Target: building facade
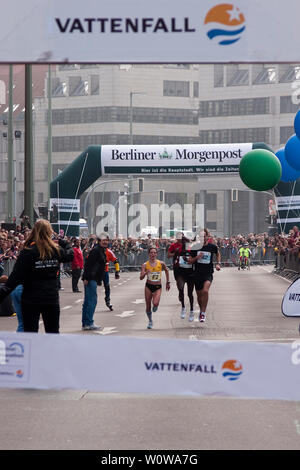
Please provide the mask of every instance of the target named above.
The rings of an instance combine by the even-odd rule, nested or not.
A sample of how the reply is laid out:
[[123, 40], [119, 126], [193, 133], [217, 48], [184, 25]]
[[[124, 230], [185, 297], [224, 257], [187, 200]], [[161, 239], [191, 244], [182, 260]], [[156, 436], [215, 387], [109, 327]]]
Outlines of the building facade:
[[[282, 147], [293, 132], [293, 119], [298, 107], [298, 91], [300, 87], [300, 66], [296, 64], [266, 65], [208, 65], [190, 64], [132, 65], [63, 64], [52, 67], [51, 78], [52, 129], [50, 134], [48, 124], [47, 69], [44, 73], [44, 95], [34, 97], [34, 109], [35, 206], [41, 208], [48, 203], [48, 139], [52, 141], [52, 166], [53, 178], [90, 145], [121, 144], [145, 145], [166, 144], [200, 144], [254, 142], [264, 142], [275, 151]], [[259, 193], [251, 191], [243, 185], [238, 175], [196, 176], [147, 176], [144, 181], [144, 191], [128, 202], [138, 201], [148, 206], [157, 202], [160, 189], [165, 190], [165, 203], [169, 205], [178, 204], [183, 208], [185, 204], [204, 205], [204, 224], [217, 236], [228, 236], [232, 234], [267, 231], [268, 202], [273, 192]], [[87, 193], [81, 197], [82, 215], [87, 216], [91, 230], [95, 231], [100, 218], [97, 214], [97, 208], [105, 202], [115, 205], [131, 184], [135, 192], [136, 181], [110, 183], [111, 178], [107, 178], [95, 183], [86, 203]], [[15, 129], [21, 129], [21, 137], [16, 145], [16, 210], [20, 213], [24, 193], [22, 167], [22, 153], [24, 145], [24, 123], [21, 114], [15, 116]], [[0, 206], [0, 218], [5, 220], [6, 175], [5, 111], [2, 115], [0, 150], [0, 190], [2, 194]]]

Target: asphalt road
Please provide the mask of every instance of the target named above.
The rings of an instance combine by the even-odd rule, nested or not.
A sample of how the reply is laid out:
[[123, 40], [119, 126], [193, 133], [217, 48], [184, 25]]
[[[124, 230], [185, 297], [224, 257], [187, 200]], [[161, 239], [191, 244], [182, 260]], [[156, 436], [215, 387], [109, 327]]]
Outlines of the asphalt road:
[[[0, 449], [69, 450], [144, 450], [148, 449], [193, 450], [211, 449], [215, 450], [246, 449], [300, 449], [300, 402], [224, 398], [160, 396], [152, 395], [91, 393], [87, 390], [48, 391], [0, 389]], [[200, 324], [197, 319], [193, 323], [180, 319], [180, 308], [175, 283], [171, 272], [171, 292], [163, 291], [160, 307], [154, 318], [154, 330], [147, 330], [144, 299], [144, 282], [140, 281], [138, 272], [122, 273], [120, 281], [111, 276], [113, 312], [108, 310], [103, 302], [104, 292], [103, 287], [98, 288], [98, 303], [94, 321], [102, 327], [99, 332], [81, 331], [81, 307], [84, 293], [71, 293], [71, 279], [62, 279], [64, 289], [61, 293], [61, 334], [112, 335], [188, 339], [194, 341], [202, 340], [291, 342], [299, 338], [298, 327], [300, 319], [286, 318], [281, 314], [281, 300], [290, 283], [272, 274], [272, 266], [251, 267], [250, 272], [240, 272], [232, 268], [225, 268], [215, 275], [211, 289], [206, 324]], [[0, 330], [15, 331], [17, 322], [15, 317], [0, 317]], [[40, 333], [44, 329], [41, 323]]]

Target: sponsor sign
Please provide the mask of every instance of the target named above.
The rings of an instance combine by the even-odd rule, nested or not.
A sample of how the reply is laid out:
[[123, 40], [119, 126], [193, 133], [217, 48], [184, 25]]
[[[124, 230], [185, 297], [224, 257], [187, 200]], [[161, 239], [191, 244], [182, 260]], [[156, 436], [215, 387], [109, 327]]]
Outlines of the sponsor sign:
[[116, 337], [93, 335], [61, 335], [22, 333], [18, 334], [1, 332], [0, 337], [0, 387], [47, 389], [85, 389], [103, 392], [187, 395], [225, 396], [255, 398], [300, 400], [298, 363], [298, 351], [292, 351], [291, 345], [287, 343], [201, 341]]
[[288, 5], [280, 0], [238, 0], [233, 3], [208, 0], [189, 0], [185, 2], [177, 0], [152, 1], [140, 0], [83, 1], [77, 0], [45, 0], [20, 2], [19, 0], [11, 0], [5, 5], [0, 18], [0, 27], [2, 35], [2, 44], [0, 55], [0, 62], [74, 62], [78, 63], [91, 62], [111, 63], [154, 62], [192, 63], [197, 62], [300, 62], [300, 52], [297, 41], [299, 27], [298, 23], [299, 9], [299, 0], [289, 0]]
[[66, 212], [79, 213], [80, 211], [80, 199], [76, 199], [58, 198], [51, 198], [50, 201], [50, 210], [53, 211], [54, 207], [55, 206], [59, 213], [60, 212]]
[[300, 317], [300, 278], [299, 278], [290, 285], [285, 294], [282, 301], [282, 307], [281, 305], [283, 315], [284, 315], [288, 317]]
[[243, 144], [230, 144], [198, 145], [173, 145], [133, 146], [128, 145], [120, 146], [101, 146], [101, 155], [102, 175], [109, 174], [167, 174], [174, 173], [178, 174], [225, 173], [237, 173], [239, 170], [239, 165], [242, 158], [246, 153], [252, 150], [252, 143], [247, 143]]

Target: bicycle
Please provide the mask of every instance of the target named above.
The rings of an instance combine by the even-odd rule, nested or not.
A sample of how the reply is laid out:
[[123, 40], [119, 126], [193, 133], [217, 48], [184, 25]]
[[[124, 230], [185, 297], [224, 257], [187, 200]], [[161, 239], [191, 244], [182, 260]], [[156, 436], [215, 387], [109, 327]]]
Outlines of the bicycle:
[[250, 258], [245, 256], [241, 256], [239, 259], [239, 263], [238, 270], [246, 270], [244, 269], [250, 270]]

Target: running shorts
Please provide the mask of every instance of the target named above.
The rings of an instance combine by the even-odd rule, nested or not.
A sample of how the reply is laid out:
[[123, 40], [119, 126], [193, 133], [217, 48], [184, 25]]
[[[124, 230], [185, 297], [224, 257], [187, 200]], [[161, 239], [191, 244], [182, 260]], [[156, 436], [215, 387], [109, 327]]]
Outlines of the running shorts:
[[151, 284], [147, 282], [146, 285], [147, 288], [149, 288], [149, 290], [153, 293], [157, 291], [162, 288], [162, 285], [160, 284], [157, 285]]
[[196, 291], [199, 291], [203, 289], [205, 281], [213, 282], [213, 275], [211, 274], [206, 274], [208, 275], [203, 275], [195, 276], [194, 283], [195, 281], [195, 287]]

